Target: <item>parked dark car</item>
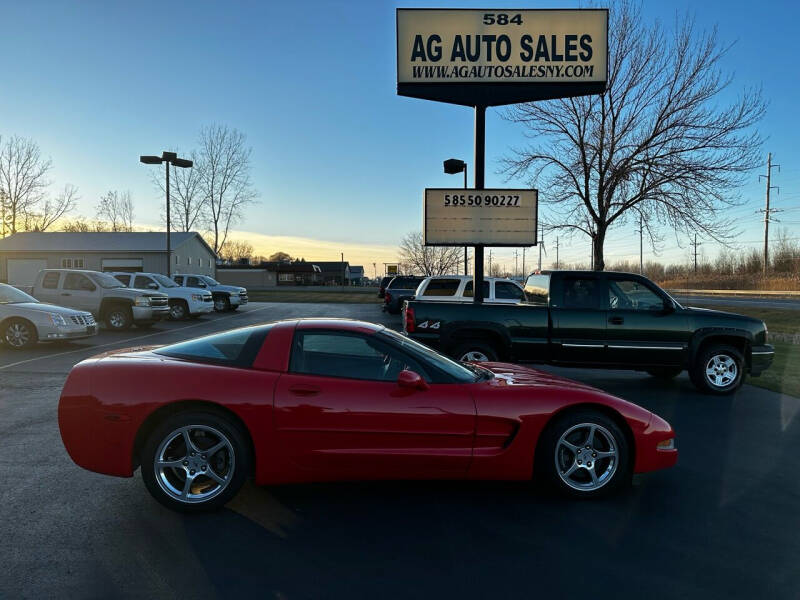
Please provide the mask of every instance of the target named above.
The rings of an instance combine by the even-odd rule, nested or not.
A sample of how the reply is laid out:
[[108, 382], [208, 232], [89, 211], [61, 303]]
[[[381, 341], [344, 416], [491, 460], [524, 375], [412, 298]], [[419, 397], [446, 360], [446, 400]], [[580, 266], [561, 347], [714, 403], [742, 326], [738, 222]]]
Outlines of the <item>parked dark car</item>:
[[384, 298], [385, 294], [385, 290], [389, 283], [395, 276], [386, 276], [381, 279], [378, 294], [378, 298]]
[[767, 344], [767, 327], [763, 321], [745, 316], [707, 309], [683, 307], [666, 292], [645, 277], [629, 273], [566, 271], [554, 271], [528, 276], [525, 288], [526, 302], [514, 305], [426, 302], [413, 299], [405, 305], [404, 326], [408, 335], [462, 361], [486, 361], [507, 360], [557, 364], [567, 366], [641, 370], [662, 378], [673, 378], [687, 368], [692, 381], [700, 390], [717, 394], [731, 393], [740, 386], [746, 373], [756, 376], [769, 367], [774, 355], [773, 347]]
[[424, 278], [420, 276], [407, 276], [403, 275], [394, 277], [387, 286], [385, 292], [383, 310], [392, 314], [399, 314], [405, 301], [413, 298], [417, 288]]

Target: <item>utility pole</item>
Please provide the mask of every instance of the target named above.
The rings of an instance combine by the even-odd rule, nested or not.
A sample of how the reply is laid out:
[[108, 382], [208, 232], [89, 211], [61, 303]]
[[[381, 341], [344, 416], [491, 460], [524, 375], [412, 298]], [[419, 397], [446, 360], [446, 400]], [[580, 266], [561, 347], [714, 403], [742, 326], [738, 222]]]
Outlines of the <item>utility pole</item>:
[[490, 248], [489, 252], [488, 269], [488, 276], [491, 277], [492, 275], [492, 251]]
[[559, 239], [557, 235], [556, 242], [556, 269], [559, 269]]
[[525, 266], [525, 263], [526, 247], [523, 247], [522, 252], [522, 275], [523, 279], [526, 279], [527, 277]]
[[695, 234], [694, 237], [694, 241], [689, 243], [693, 246], [694, 264], [694, 272], [696, 275], [697, 271], [697, 248], [699, 244], [698, 245], [697, 238], [697, 234]]
[[515, 263], [514, 276], [517, 276], [518, 270], [518, 249], [515, 249], [514, 253]]
[[771, 186], [771, 169], [776, 166], [780, 173], [780, 165], [773, 165], [771, 162], [771, 153], [768, 153], [767, 168], [767, 175], [759, 175], [759, 181], [762, 177], [766, 178], [766, 203], [765, 208], [762, 212], [764, 213], [764, 226], [765, 230], [764, 237], [763, 266], [763, 273], [766, 277], [769, 261], [768, 244], [769, 226], [771, 212], [778, 212], [778, 209], [770, 209], [770, 191], [773, 187], [779, 189], [778, 186]]
[[643, 274], [643, 217], [641, 211], [639, 212], [640, 218], [639, 228], [640, 240], [640, 274]]
[[544, 243], [544, 235], [543, 224], [540, 225], [541, 231], [541, 239], [538, 244], [539, 248], [538, 267], [538, 271], [541, 271], [542, 267], [542, 251]]

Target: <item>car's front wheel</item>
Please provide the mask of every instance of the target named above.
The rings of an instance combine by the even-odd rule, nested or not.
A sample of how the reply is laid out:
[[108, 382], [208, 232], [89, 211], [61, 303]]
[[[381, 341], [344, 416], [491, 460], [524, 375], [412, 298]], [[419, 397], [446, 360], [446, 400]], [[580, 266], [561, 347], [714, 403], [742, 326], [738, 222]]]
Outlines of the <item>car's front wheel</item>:
[[538, 447], [537, 467], [541, 475], [560, 492], [575, 497], [593, 497], [606, 494], [630, 482], [632, 461], [628, 441], [616, 422], [603, 413], [590, 410], [582, 410], [568, 413], [560, 417], [546, 429]]
[[694, 366], [690, 372], [692, 381], [697, 388], [705, 392], [718, 395], [733, 393], [742, 384], [744, 377], [744, 360], [742, 354], [734, 347], [720, 344], [706, 347], [699, 352]]
[[133, 320], [131, 309], [127, 306], [123, 305], [113, 305], [106, 310], [105, 317], [105, 323], [109, 329], [117, 331], [124, 331], [132, 326]]
[[229, 311], [231, 307], [229, 297], [224, 295], [221, 295], [214, 297], [214, 307], [215, 311], [220, 312], [224, 312]]
[[175, 300], [170, 303], [169, 308], [169, 316], [171, 320], [182, 320], [188, 317], [189, 311], [187, 303], [183, 300]]
[[250, 459], [246, 435], [234, 421], [220, 414], [211, 412], [191, 411], [171, 416], [154, 429], [145, 442], [140, 456], [143, 480], [148, 490], [155, 499], [169, 508], [185, 512], [194, 512], [219, 508], [232, 499], [242, 486], [249, 471]]
[[3, 342], [9, 347], [13, 349], [20, 350], [28, 348], [36, 344], [38, 337], [36, 329], [29, 321], [22, 319], [12, 319], [3, 324], [2, 337]]

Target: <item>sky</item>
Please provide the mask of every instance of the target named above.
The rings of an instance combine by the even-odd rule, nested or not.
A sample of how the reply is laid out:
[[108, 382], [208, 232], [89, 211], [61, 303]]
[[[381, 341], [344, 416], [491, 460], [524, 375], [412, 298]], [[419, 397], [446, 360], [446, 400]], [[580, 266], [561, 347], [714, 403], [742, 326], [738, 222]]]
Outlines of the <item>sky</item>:
[[[508, 2], [331, 1], [283, 2], [175, 2], [156, 4], [109, 2], [57, 2], [0, 0], [0, 13], [5, 24], [0, 39], [3, 75], [0, 81], [0, 136], [17, 135], [34, 139], [53, 163], [53, 190], [67, 182], [78, 186], [81, 199], [75, 213], [91, 217], [100, 195], [111, 189], [132, 191], [138, 227], [158, 229], [164, 199], [151, 180], [152, 167], [140, 164], [137, 156], [174, 148], [189, 153], [202, 126], [218, 123], [243, 131], [252, 150], [252, 178], [260, 198], [237, 226], [233, 237], [250, 241], [261, 255], [280, 250], [311, 260], [337, 260], [341, 252], [353, 264], [364, 264], [368, 275], [381, 274], [384, 262], [396, 262], [398, 243], [405, 233], [420, 229], [423, 188], [460, 186], [459, 178], [442, 174], [442, 160], [454, 156], [472, 163], [473, 117], [471, 108], [396, 96], [395, 7], [507, 7]], [[800, 161], [795, 148], [800, 131], [797, 115], [800, 85], [796, 32], [800, 11], [796, 2], [666, 1], [644, 1], [645, 19], [672, 26], [676, 16], [689, 10], [702, 30], [718, 26], [721, 40], [736, 42], [721, 66], [735, 76], [730, 95], [748, 86], [761, 86], [770, 107], [759, 128], [766, 141], [764, 148], [782, 168], [773, 172], [773, 206], [787, 209], [770, 228], [800, 238]], [[487, 112], [486, 187], [518, 187], [522, 181], [506, 181], [499, 171], [499, 159], [525, 140], [519, 127], [502, 119], [502, 107]], [[746, 204], [729, 213], [742, 225], [737, 247], [760, 247], [763, 231], [764, 184], [757, 179], [764, 166], [740, 192]], [[638, 260], [638, 236], [630, 225], [612, 230], [606, 248], [607, 260]], [[645, 247], [645, 258], [676, 262], [689, 259], [686, 244], [668, 233], [658, 255]], [[559, 239], [561, 262], [589, 262], [589, 238]], [[576, 2], [530, 2], [519, 8], [578, 7]], [[514, 249], [493, 249], [494, 260], [513, 266]], [[545, 263], [555, 259], [555, 240], [545, 239]], [[700, 246], [700, 254], [713, 258], [719, 248], [707, 241]], [[547, 191], [540, 188], [540, 199], [546, 211]]]

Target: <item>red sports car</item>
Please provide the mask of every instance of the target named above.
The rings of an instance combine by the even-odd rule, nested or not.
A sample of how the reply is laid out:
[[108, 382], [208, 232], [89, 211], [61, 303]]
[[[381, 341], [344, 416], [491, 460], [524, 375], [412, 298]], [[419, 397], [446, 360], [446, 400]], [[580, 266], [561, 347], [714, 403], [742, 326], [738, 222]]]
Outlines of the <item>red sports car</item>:
[[59, 403], [59, 425], [65, 447], [78, 466], [105, 474], [130, 477], [139, 465], [145, 485], [155, 498], [170, 508], [189, 511], [219, 507], [231, 499], [250, 475], [257, 484], [335, 480], [413, 479], [474, 479], [525, 480], [542, 477], [563, 491], [576, 496], [596, 496], [628, 483], [632, 474], [674, 466], [678, 457], [670, 424], [645, 409], [582, 384], [518, 365], [497, 363], [461, 364], [382, 326], [351, 320], [310, 319], [284, 321], [234, 330], [162, 347], [130, 349], [94, 357], [78, 364], [69, 375]]

